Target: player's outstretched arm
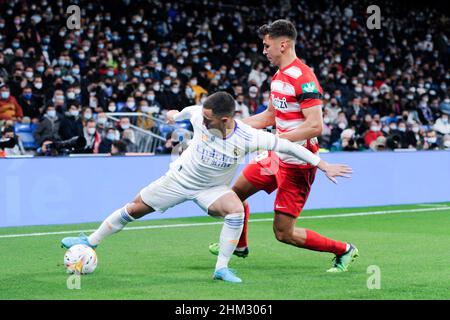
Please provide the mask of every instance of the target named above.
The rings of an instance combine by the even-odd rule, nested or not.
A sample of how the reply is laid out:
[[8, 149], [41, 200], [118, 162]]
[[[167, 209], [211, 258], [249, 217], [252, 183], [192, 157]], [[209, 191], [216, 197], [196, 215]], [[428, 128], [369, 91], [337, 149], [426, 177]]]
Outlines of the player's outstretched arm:
[[317, 167], [324, 172], [328, 179], [330, 179], [333, 183], [337, 183], [336, 177], [345, 177], [349, 178], [353, 170], [348, 166], [344, 164], [330, 164], [325, 161], [307, 149], [286, 139], [280, 138], [268, 132], [258, 131], [257, 133], [258, 141], [257, 145], [260, 149], [271, 150], [291, 155], [312, 165]]
[[304, 147], [282, 138], [277, 138], [278, 142], [274, 150], [294, 156], [313, 165], [318, 167], [322, 171], [324, 172], [328, 179], [337, 184], [336, 177], [343, 177], [350, 178], [352, 170], [348, 165], [342, 164], [330, 164], [320, 158]]
[[192, 105], [194, 106], [185, 107], [182, 111], [174, 110], [169, 110], [166, 115], [166, 119], [167, 123], [172, 124], [173, 124], [177, 121], [183, 120], [190, 119], [195, 111], [202, 108], [198, 105]]
[[330, 179], [333, 183], [337, 184], [336, 176], [337, 177], [341, 177], [350, 178], [352, 173], [352, 168], [345, 164], [330, 164], [326, 162], [322, 159], [317, 166], [320, 170], [324, 172], [328, 179]]

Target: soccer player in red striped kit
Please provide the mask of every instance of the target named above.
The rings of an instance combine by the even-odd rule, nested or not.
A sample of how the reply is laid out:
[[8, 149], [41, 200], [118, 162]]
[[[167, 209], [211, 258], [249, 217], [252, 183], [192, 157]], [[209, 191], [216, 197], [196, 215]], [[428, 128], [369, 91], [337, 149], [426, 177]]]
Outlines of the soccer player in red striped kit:
[[[316, 173], [316, 168], [306, 163], [284, 154], [273, 152], [264, 152], [247, 165], [232, 188], [244, 203], [245, 213], [244, 229], [234, 255], [244, 257], [248, 256], [247, 232], [247, 224], [249, 216], [249, 207], [245, 200], [258, 191], [263, 190], [269, 194], [278, 188], [274, 205], [275, 214], [273, 228], [276, 237], [280, 242], [315, 251], [329, 252], [336, 255], [333, 265], [327, 272], [340, 272], [347, 271], [349, 266], [358, 255], [358, 249], [350, 243], [337, 241], [323, 236], [309, 229], [294, 227], [307, 199]], [[262, 129], [276, 124], [276, 135], [302, 145], [314, 153], [318, 153], [319, 147], [317, 137], [321, 134], [323, 121], [322, 114], [322, 89], [314, 73], [295, 53], [295, 44], [297, 33], [294, 25], [289, 20], [277, 20], [259, 28], [259, 33], [263, 41], [264, 53], [272, 65], [277, 66], [278, 70], [272, 78], [270, 102], [267, 110], [261, 113], [242, 120], [243, 122], [255, 128]], [[218, 244], [210, 244], [210, 251], [215, 254], [218, 250]]]

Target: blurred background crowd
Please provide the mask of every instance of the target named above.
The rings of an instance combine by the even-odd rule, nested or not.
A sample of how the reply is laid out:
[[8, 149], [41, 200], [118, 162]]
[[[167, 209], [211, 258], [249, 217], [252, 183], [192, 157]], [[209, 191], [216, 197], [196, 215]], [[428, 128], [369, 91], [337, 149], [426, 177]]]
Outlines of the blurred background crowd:
[[[283, 17], [294, 22], [298, 30], [297, 55], [313, 69], [324, 90], [323, 110], [324, 130], [319, 140], [322, 150], [338, 151], [414, 149], [419, 150], [450, 149], [450, 68], [449, 17], [435, 8], [405, 6], [403, 2], [381, 4], [382, 21], [381, 30], [369, 30], [366, 26], [368, 2], [364, 1], [271, 1], [267, 0], [242, 2], [234, 1], [76, 1], [51, 0], [33, 1], [7, 0], [0, 3], [0, 156], [28, 154], [41, 155], [57, 155], [66, 152], [124, 154], [138, 152], [168, 153], [186, 136], [183, 132], [172, 135], [174, 128], [163, 125], [166, 110], [202, 103], [206, 96], [220, 90], [229, 91], [236, 99], [236, 117], [241, 119], [265, 110], [268, 106], [271, 77], [276, 71], [262, 54], [262, 45], [256, 31], [260, 25]], [[67, 6], [77, 4], [81, 10], [81, 29], [67, 29]], [[181, 130], [189, 130], [189, 124], [184, 124]], [[153, 139], [159, 143], [141, 143]]]

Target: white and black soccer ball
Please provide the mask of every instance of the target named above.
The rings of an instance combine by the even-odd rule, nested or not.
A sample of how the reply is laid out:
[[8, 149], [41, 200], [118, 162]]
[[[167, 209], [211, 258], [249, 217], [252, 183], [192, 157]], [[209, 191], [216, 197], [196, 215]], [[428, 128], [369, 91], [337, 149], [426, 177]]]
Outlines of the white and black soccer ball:
[[64, 259], [64, 264], [66, 269], [68, 273], [73, 274], [88, 274], [93, 272], [96, 268], [98, 260], [96, 252], [90, 247], [82, 244], [78, 244], [73, 246], [65, 252]]

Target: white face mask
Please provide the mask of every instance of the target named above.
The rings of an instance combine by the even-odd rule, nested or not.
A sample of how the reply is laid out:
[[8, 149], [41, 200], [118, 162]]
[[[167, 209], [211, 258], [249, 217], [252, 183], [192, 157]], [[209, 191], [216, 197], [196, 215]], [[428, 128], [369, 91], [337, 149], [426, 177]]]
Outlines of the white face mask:
[[116, 110], [116, 106], [114, 105], [110, 105], [109, 107], [108, 105], [108, 109], [110, 112], [114, 112]]
[[54, 110], [49, 110], [51, 111], [47, 111], [47, 115], [52, 118], [56, 117], [56, 111]]
[[377, 126], [371, 126], [370, 130], [371, 128], [371, 131], [378, 132], [379, 131], [379, 127]]
[[88, 120], [92, 118], [92, 113], [85, 113], [84, 116], [84, 118]]
[[103, 117], [99, 118], [98, 119], [98, 123], [103, 125], [107, 122], [107, 118]]
[[428, 138], [427, 139], [428, 143], [432, 144], [436, 143], [437, 139], [436, 137], [430, 137]]
[[70, 114], [75, 117], [77, 117], [79, 115], [79, 111], [77, 110], [74, 110], [70, 111]]
[[419, 131], [419, 127], [413, 127], [412, 130], [414, 133], [418, 133]]
[[88, 128], [87, 131], [89, 135], [94, 135], [96, 130], [96, 128]]
[[124, 130], [131, 128], [130, 127], [130, 125], [128, 124], [121, 124], [121, 128]]
[[338, 124], [338, 127], [342, 130], [344, 130], [346, 127], [345, 123], [341, 122]]

